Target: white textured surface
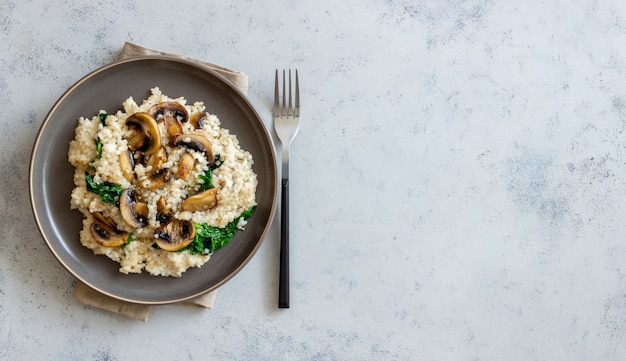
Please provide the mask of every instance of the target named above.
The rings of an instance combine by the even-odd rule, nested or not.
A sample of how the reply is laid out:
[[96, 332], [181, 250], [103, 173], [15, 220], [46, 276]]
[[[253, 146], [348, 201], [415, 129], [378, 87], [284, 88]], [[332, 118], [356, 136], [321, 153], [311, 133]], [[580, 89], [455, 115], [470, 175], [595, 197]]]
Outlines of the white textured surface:
[[[620, 360], [626, 357], [626, 256], [626, 154], [626, 4], [622, 1], [381, 1], [182, 1], [179, 6], [163, 0], [97, 2], [0, 0], [0, 98], [3, 102], [0, 165], [3, 183], [0, 200], [0, 359], [99, 360], [161, 359], [194, 360]], [[249, 73], [251, 99], [269, 124], [274, 68], [297, 67], [301, 75], [303, 114], [301, 130], [291, 149], [292, 309], [277, 310], [278, 228], [276, 224], [252, 263], [221, 289], [213, 311], [172, 305], [158, 308], [146, 324], [81, 305], [70, 297], [73, 280], [50, 254], [35, 227], [28, 199], [28, 160], [36, 132], [50, 107], [66, 88], [88, 72], [117, 58], [124, 40], [200, 58]]]

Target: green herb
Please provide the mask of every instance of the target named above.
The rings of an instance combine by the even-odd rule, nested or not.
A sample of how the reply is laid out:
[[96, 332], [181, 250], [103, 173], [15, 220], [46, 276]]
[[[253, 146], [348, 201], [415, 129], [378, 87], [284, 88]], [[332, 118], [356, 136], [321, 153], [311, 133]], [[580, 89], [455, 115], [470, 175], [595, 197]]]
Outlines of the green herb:
[[117, 184], [105, 181], [105, 182], [99, 184], [94, 181], [92, 176], [88, 173], [85, 173], [85, 177], [87, 185], [87, 190], [93, 193], [100, 195], [101, 200], [106, 203], [118, 204], [120, 196], [123, 190], [121, 186]]
[[241, 219], [248, 219], [256, 209], [256, 205], [246, 210], [241, 215], [231, 222], [226, 227], [221, 228], [210, 226], [206, 223], [198, 224], [194, 222], [195, 232], [195, 237], [191, 244], [181, 250], [187, 250], [192, 254], [209, 254], [227, 245], [234, 236], [237, 230], [237, 226]]
[[199, 186], [198, 190], [201, 192], [212, 188], [213, 187], [212, 182], [212, 173], [211, 168], [204, 173], [205, 174], [201, 174], [197, 177], [204, 182], [202, 182], [198, 184]]
[[100, 121], [103, 126], [107, 125], [105, 123], [106, 118], [110, 115], [106, 113], [100, 113], [98, 116]]
[[212, 175], [213, 177], [212, 171], [218, 168], [223, 164], [223, 160], [220, 154], [216, 154], [214, 162], [204, 174], [201, 174], [197, 177], [204, 182], [199, 183], [199, 191], [205, 191], [209, 189], [213, 188], [212, 179]]
[[222, 159], [220, 154], [217, 154], [216, 153], [214, 162], [210, 167], [211, 170], [214, 170], [218, 168], [223, 164], [224, 160]]
[[133, 240], [133, 234], [134, 233], [130, 232], [127, 239], [125, 243], [122, 247], [123, 248], [124, 256], [128, 255], [126, 253], [125, 247], [126, 248]]
[[130, 232], [126, 241], [124, 245], [123, 246], [124, 248], [130, 244], [133, 240], [134, 233]]
[[97, 154], [95, 159], [100, 159], [102, 155], [102, 143], [100, 139], [96, 137], [95, 142]]
[[[100, 159], [102, 154], [102, 144], [101, 140], [97, 137], [96, 136], [95, 142], [97, 153], [95, 160], [96, 159]], [[104, 126], [106, 126], [105, 120], [110, 115], [107, 113], [100, 113], [98, 115], [100, 123]]]

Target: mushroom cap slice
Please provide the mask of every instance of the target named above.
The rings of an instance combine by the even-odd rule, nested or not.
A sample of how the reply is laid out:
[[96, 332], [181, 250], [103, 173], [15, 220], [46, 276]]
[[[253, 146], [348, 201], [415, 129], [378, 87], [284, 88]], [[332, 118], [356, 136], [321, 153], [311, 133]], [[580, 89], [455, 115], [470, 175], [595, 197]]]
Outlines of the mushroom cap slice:
[[155, 232], [156, 244], [162, 249], [166, 251], [177, 251], [189, 245], [193, 241], [195, 234], [195, 229], [192, 221], [186, 220], [181, 220], [175, 219], [170, 222], [158, 228]]
[[119, 159], [119, 163], [123, 177], [132, 183], [135, 178], [134, 168], [135, 164], [135, 160], [130, 150], [126, 150], [120, 154]]
[[183, 201], [181, 207], [182, 211], [188, 211], [192, 212], [199, 211], [205, 211], [211, 209], [217, 205], [217, 198], [218, 188], [212, 188], [202, 192], [188, 198]]
[[106, 247], [116, 247], [125, 244], [128, 238], [128, 232], [119, 231], [113, 221], [98, 212], [93, 213], [93, 222], [90, 228], [90, 232], [95, 241], [99, 244]]
[[170, 142], [172, 141], [182, 134], [183, 134], [183, 130], [181, 125], [175, 118], [171, 117], [166, 117], [164, 121], [165, 126], [167, 133], [168, 133]]
[[171, 212], [170, 211], [167, 207], [165, 197], [161, 196], [158, 200], [156, 204], [157, 208], [156, 220], [161, 224], [165, 224], [169, 222], [171, 220], [172, 216]]
[[195, 160], [191, 154], [187, 152], [182, 155], [178, 163], [178, 169], [176, 173], [176, 177], [180, 179], [187, 180], [190, 174], [194, 167]]
[[149, 174], [147, 178], [140, 183], [141, 186], [146, 189], [151, 190], [157, 189], [163, 187], [170, 180], [172, 171], [168, 168], [163, 168], [155, 171]]
[[164, 122], [170, 141], [172, 141], [184, 132], [180, 123], [186, 123], [189, 119], [189, 115], [187, 109], [182, 105], [176, 102], [161, 102], [150, 107], [148, 113], [158, 122]]
[[142, 228], [148, 226], [148, 211], [147, 204], [137, 200], [136, 191], [132, 188], [127, 188], [120, 195], [119, 207], [122, 217], [127, 224], [135, 228]]
[[190, 123], [194, 126], [195, 129], [203, 129], [205, 125], [208, 121], [208, 116], [206, 112], [197, 112], [192, 114], [191, 114], [189, 119]]
[[151, 166], [152, 171], [156, 171], [161, 168], [163, 164], [167, 161], [168, 156], [167, 151], [162, 145], [158, 150], [151, 154], [146, 155], [142, 158], [142, 162], [144, 166]]
[[184, 106], [179, 103], [174, 101], [164, 102], [158, 103], [154, 105], [149, 108], [148, 112], [153, 118], [159, 122], [168, 117], [173, 118], [182, 123], [189, 121], [189, 115], [187, 110]]
[[155, 119], [147, 113], [143, 112], [137, 112], [128, 117], [126, 121], [126, 125], [133, 130], [132, 136], [127, 139], [129, 150], [142, 152], [147, 155], [154, 153], [161, 147], [161, 139], [159, 127]]
[[207, 158], [208, 164], [213, 164], [215, 161], [212, 151], [211, 143], [204, 135], [198, 134], [184, 134], [177, 137], [174, 142], [174, 146], [185, 146], [190, 149], [200, 152], [204, 153]]

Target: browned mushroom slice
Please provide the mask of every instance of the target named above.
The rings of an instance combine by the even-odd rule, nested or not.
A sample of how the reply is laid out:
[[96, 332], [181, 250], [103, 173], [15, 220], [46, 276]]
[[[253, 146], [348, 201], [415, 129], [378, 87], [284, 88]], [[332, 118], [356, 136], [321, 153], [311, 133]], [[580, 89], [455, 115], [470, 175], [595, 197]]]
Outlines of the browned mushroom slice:
[[202, 129], [208, 121], [208, 116], [206, 112], [198, 112], [191, 114], [189, 121], [196, 129]]
[[181, 207], [182, 211], [188, 211], [192, 212], [199, 211], [205, 211], [211, 209], [217, 205], [217, 198], [218, 188], [212, 188], [202, 192], [188, 198], [183, 201]]
[[100, 212], [96, 212], [92, 214], [93, 216], [93, 222], [90, 228], [90, 232], [94, 240], [99, 244], [106, 247], [116, 247], [125, 244], [128, 238], [128, 233], [118, 230], [113, 220], [104, 216]]
[[158, 122], [164, 122], [167, 133], [168, 131], [170, 141], [173, 141], [175, 138], [183, 133], [181, 124], [187, 122], [189, 119], [188, 111], [184, 106], [176, 102], [164, 102], [153, 105], [147, 112]]
[[132, 151], [139, 151], [147, 155], [154, 153], [161, 147], [161, 141], [160, 132], [157, 123], [154, 118], [147, 113], [143, 112], [139, 112], [133, 114], [126, 119], [126, 124], [133, 132], [131, 136], [127, 139], [129, 149]]
[[171, 219], [172, 215], [170, 211], [167, 207], [165, 197], [160, 197], [157, 202], [156, 204], [157, 206], [157, 210], [156, 219], [159, 223], [164, 224], [168, 223]]
[[171, 117], [175, 119], [181, 123], [187, 122], [189, 119], [188, 111], [184, 106], [174, 101], [164, 102], [158, 103], [150, 107], [148, 112], [155, 120], [160, 121], [167, 117]]
[[119, 158], [119, 162], [122, 173], [125, 179], [132, 183], [135, 178], [135, 174], [134, 171], [135, 161], [131, 151], [127, 150], [120, 154]]
[[171, 170], [168, 168], [163, 168], [149, 174], [146, 180], [141, 183], [141, 186], [146, 189], [152, 190], [160, 188], [164, 186], [170, 180], [171, 176]]
[[179, 146], [185, 146], [190, 149], [200, 152], [204, 153], [207, 158], [208, 164], [213, 164], [215, 161], [212, 151], [211, 145], [208, 139], [204, 136], [200, 134], [184, 134], [177, 137], [174, 142], [174, 145]]
[[187, 180], [190, 174], [193, 169], [195, 162], [193, 156], [189, 153], [184, 153], [181, 157], [178, 163], [178, 169], [176, 173], [177, 178]]
[[142, 228], [148, 225], [148, 211], [147, 204], [137, 200], [137, 195], [135, 189], [129, 188], [123, 191], [120, 196], [119, 208], [123, 219], [129, 225], [135, 228]]
[[174, 220], [158, 228], [155, 232], [156, 244], [162, 249], [168, 251], [177, 251], [189, 245], [193, 241], [195, 234], [195, 230], [192, 222], [188, 220], [182, 220], [174, 219]]
[[144, 156], [142, 160], [143, 165], [147, 167], [147, 166], [151, 166], [152, 171], [158, 171], [166, 161], [168, 156], [165, 147], [161, 146], [157, 151], [149, 155]]

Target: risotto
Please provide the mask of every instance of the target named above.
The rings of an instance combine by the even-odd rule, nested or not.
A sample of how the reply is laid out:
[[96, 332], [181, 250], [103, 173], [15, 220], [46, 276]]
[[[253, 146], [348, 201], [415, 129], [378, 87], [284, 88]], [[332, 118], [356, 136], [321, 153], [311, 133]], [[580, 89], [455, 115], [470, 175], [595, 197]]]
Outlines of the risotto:
[[146, 271], [151, 275], [180, 277], [188, 268], [205, 265], [213, 252], [228, 243], [238, 229], [242, 229], [256, 205], [255, 195], [257, 184], [252, 155], [240, 147], [236, 135], [221, 127], [217, 116], [209, 113], [202, 102], [187, 104], [186, 98], [171, 98], [161, 92], [159, 88], [152, 88], [150, 96], [139, 104], [131, 97], [122, 103], [122, 109], [114, 113], [103, 111], [91, 118], [79, 118], [74, 138], [69, 145], [68, 160], [75, 168], [71, 207], [80, 211], [84, 217], [79, 241], [98, 255], [104, 255], [120, 264], [119, 271], [126, 274]]

